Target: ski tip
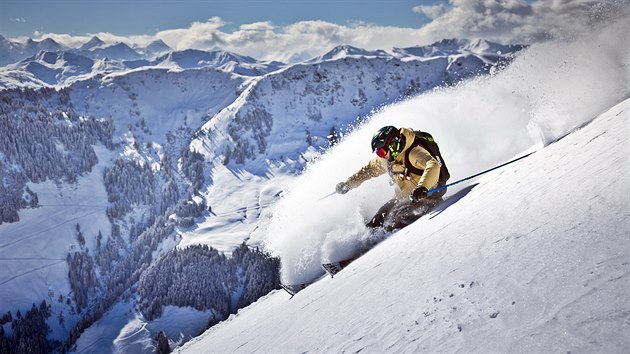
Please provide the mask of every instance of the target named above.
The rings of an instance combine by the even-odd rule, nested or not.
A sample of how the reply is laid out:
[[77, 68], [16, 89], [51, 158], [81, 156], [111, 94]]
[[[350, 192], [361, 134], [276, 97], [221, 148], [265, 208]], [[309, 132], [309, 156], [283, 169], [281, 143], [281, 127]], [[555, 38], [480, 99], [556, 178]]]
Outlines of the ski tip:
[[290, 284], [292, 285], [281, 284], [281, 287], [288, 293], [293, 297], [296, 294], [308, 286], [308, 284]]
[[334, 262], [336, 263], [329, 263], [323, 264], [321, 265], [324, 270], [333, 278], [335, 274], [339, 273], [343, 268], [343, 266], [338, 262]]

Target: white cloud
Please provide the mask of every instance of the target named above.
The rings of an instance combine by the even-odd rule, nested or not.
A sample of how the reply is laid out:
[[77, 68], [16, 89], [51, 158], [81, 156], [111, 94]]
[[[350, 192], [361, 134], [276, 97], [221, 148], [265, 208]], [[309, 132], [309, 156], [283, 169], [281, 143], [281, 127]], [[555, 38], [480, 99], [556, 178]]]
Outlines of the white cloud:
[[171, 30], [158, 33], [154, 36], [161, 39], [174, 48], [221, 49], [265, 60], [293, 61], [307, 59], [320, 55], [338, 45], [343, 44], [349, 44], [368, 49], [389, 48], [393, 46], [412, 46], [418, 44], [418, 29], [376, 26], [360, 23], [350, 26], [339, 25], [323, 21], [302, 21], [282, 27], [277, 27], [269, 22], [261, 22], [243, 25], [236, 30], [231, 32], [222, 31], [220, 22], [213, 20], [209, 25], [195, 24], [188, 29]]
[[99, 33], [82, 36], [71, 36], [63, 34], [41, 34], [41, 38], [48, 37], [72, 47], [77, 47], [86, 42], [94, 35], [109, 43], [121, 42], [144, 46], [157, 39], [161, 39], [174, 49], [181, 50], [190, 48], [206, 50], [222, 49], [263, 60], [278, 60], [287, 62], [311, 58], [322, 54], [338, 45], [347, 44], [370, 50], [424, 45], [446, 38], [480, 38], [507, 43], [531, 43], [552, 38], [574, 37], [600, 22], [610, 21], [614, 16], [628, 16], [628, 0], [609, 1], [583, 0], [540, 0], [530, 3], [523, 0], [451, 0], [447, 3], [430, 6], [417, 6], [410, 10], [426, 15], [433, 20], [421, 28], [407, 28], [377, 25], [360, 22], [342, 25], [321, 21], [303, 21], [284, 26], [276, 26], [269, 21], [244, 24], [232, 31], [223, 30], [227, 22], [217, 16], [202, 22], [194, 22], [187, 28], [172, 29], [158, 32], [152, 35], [143, 35], [124, 37], [108, 33]]
[[250, 24], [247, 24], [241, 25], [239, 29], [245, 31], [269, 31], [274, 29], [275, 28], [271, 22], [267, 21], [263, 22], [259, 22]]
[[[482, 38], [504, 42], [530, 43], [553, 38], [569, 38], [581, 35], [597, 22], [605, 22], [622, 13], [627, 16], [628, 7], [626, 1], [576, 0], [541, 0], [530, 3], [522, 0], [450, 0], [448, 9], [440, 9], [441, 13], [422, 29], [422, 33], [425, 38], [437, 39], [447, 37], [453, 37]], [[425, 14], [438, 14], [437, 10], [421, 8]]]
[[425, 15], [431, 19], [437, 18], [441, 16], [448, 10], [448, 6], [444, 4], [440, 3], [441, 4], [429, 5], [421, 5], [413, 7], [412, 10], [413, 12]]

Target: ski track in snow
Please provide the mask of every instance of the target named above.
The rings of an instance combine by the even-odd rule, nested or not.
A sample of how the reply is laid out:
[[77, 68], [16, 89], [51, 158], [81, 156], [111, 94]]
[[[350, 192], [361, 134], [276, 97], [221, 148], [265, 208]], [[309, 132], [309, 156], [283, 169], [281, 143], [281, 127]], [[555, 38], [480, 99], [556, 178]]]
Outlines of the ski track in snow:
[[[102, 210], [98, 210], [83, 214], [84, 215], [77, 216], [69, 219], [65, 219], [64, 221], [54, 225], [48, 228], [17, 239], [13, 241], [2, 244], [0, 244], [0, 248], [4, 248], [27, 240], [37, 236], [41, 235], [66, 224], [71, 222], [76, 221], [95, 214], [99, 213], [103, 213], [104, 209]], [[62, 215], [66, 213], [65, 211], [59, 211], [58, 214]], [[54, 218], [49, 217], [49, 219], [54, 220]]]
[[[61, 263], [65, 263], [67, 261], [64, 259], [62, 260], [58, 260], [55, 262], [50, 263], [42, 266], [30, 269], [29, 270], [9, 278], [1, 282], [0, 281], [0, 285], [4, 285], [20, 277], [36, 271], [56, 265]], [[36, 258], [30, 259], [31, 258], [27, 258], [25, 259], [19, 259], [22, 260], [36, 260]], [[6, 259], [1, 259], [0, 257], [0, 260], [8, 260]], [[7, 259], [10, 260], [16, 260], [14, 259]]]

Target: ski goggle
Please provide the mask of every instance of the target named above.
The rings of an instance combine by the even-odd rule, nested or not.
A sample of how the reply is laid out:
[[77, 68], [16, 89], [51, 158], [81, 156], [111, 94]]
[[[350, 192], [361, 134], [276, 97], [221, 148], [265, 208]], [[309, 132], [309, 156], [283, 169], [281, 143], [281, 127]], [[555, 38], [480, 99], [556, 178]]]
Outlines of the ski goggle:
[[385, 158], [388, 152], [385, 148], [379, 148], [375, 150], [375, 152], [378, 157]]
[[377, 148], [374, 151], [377, 156], [383, 158], [385, 158], [389, 151], [391, 153], [391, 157], [396, 158], [400, 149], [400, 139], [398, 139], [398, 138], [393, 136], [388, 139], [386, 143], [383, 147]]

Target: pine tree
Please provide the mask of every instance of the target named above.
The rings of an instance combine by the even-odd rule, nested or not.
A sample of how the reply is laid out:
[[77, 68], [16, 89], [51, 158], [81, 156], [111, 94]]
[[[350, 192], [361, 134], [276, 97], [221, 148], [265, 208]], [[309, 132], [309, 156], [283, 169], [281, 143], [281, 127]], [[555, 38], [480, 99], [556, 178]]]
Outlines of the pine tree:
[[335, 126], [333, 126], [330, 131], [328, 136], [327, 136], [329, 143], [330, 148], [338, 143], [338, 135]]
[[167, 354], [171, 352], [171, 349], [166, 335], [163, 331], [159, 331], [156, 337], [156, 354]]

